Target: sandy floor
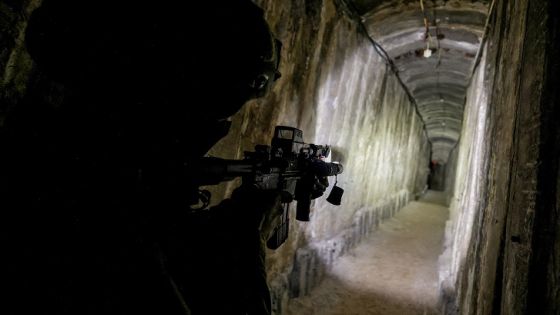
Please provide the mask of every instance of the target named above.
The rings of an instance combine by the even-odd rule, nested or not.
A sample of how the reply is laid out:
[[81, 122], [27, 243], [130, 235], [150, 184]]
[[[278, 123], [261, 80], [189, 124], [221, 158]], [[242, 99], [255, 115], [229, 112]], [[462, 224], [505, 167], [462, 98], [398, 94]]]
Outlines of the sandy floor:
[[412, 202], [400, 211], [395, 217], [381, 225], [377, 231], [350, 254], [340, 259], [320, 286], [313, 290], [310, 296], [293, 300], [290, 305], [288, 314], [295, 315], [315, 314], [320, 315], [392, 315], [437, 314], [435, 307], [437, 300], [437, 259], [442, 250], [443, 232], [448, 210], [443, 204], [443, 195], [435, 192], [429, 192], [424, 198], [416, 202]]

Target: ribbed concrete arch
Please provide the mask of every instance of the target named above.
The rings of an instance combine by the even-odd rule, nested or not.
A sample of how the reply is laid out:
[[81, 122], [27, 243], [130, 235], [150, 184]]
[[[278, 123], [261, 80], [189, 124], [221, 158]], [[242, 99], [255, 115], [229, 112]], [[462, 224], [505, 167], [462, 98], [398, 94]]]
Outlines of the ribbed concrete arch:
[[[444, 50], [453, 52], [464, 51], [473, 53], [477, 51], [478, 46], [470, 43], [475, 42], [478, 37], [478, 35], [463, 29], [458, 29], [455, 27], [438, 27], [437, 35], [434, 31], [430, 30], [430, 35], [436, 37], [439, 33], [439, 40], [438, 47]], [[424, 40], [425, 32], [424, 26], [415, 26], [414, 28], [398, 34], [393, 34], [380, 40], [380, 44], [384, 44], [392, 51], [396, 58], [409, 52], [411, 48], [420, 44], [416, 40]], [[422, 28], [422, 32], [418, 32], [418, 28]], [[426, 45], [420, 45], [423, 47]]]
[[417, 73], [409, 73], [405, 82], [408, 86], [412, 88], [414, 83], [419, 86], [422, 85], [422, 82], [439, 81], [439, 83], [451, 83], [455, 84], [460, 85], [466, 88], [466, 84], [468, 77], [463, 73], [456, 71], [448, 71], [441, 69], [437, 69], [438, 71], [427, 73], [420, 71]]
[[446, 95], [448, 96], [444, 99], [441, 97], [446, 94], [441, 93], [443, 94], [439, 95], [434, 95], [428, 98], [422, 100], [422, 102], [417, 102], [418, 107], [420, 108], [434, 105], [444, 103], [449, 104], [449, 106], [462, 108], [463, 106], [464, 101], [465, 97], [457, 97], [450, 95]]
[[[472, 70], [484, 31], [489, 0], [423, 1], [425, 11], [421, 11], [420, 0], [351, 0], [360, 15], [370, 36], [384, 48], [397, 67], [400, 77], [411, 93], [426, 124], [427, 132], [432, 144], [432, 159], [445, 164], [450, 151], [455, 145], [461, 131], [465, 96]], [[425, 58], [424, 53], [429, 48], [431, 56]], [[428, 33], [424, 22], [424, 15], [428, 21]]]
[[[412, 94], [420, 98], [425, 99], [433, 95], [440, 96], [440, 100], [442, 99], [445, 101], [444, 95], [451, 96], [457, 95], [461, 95], [461, 93], [465, 93], [466, 87], [462, 85], [465, 82], [455, 82], [449, 81], [439, 82], [442, 78], [434, 80], [422, 80], [412, 81], [408, 87]], [[440, 92], [441, 91], [446, 91], [444, 92]]]

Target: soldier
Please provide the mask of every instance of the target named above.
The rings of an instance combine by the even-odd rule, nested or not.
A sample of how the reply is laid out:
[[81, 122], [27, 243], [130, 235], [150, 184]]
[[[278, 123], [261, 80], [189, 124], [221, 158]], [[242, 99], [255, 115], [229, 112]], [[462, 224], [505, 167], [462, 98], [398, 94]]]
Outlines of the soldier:
[[275, 216], [279, 201], [275, 194], [260, 194], [249, 202], [243, 190], [211, 211], [191, 214], [189, 206], [198, 189], [189, 185], [182, 171], [186, 163], [203, 155], [228, 132], [230, 124], [225, 118], [234, 114], [247, 100], [265, 94], [277, 75], [279, 48], [262, 16], [262, 11], [249, 0], [227, 0], [208, 3], [168, 1], [145, 4], [137, 1], [84, 0], [45, 0], [30, 18], [26, 38], [27, 49], [38, 67], [26, 96], [7, 117], [1, 134], [3, 146], [0, 187], [5, 194], [3, 210], [5, 253], [11, 264], [3, 283], [9, 293], [7, 314], [269, 314], [270, 302], [264, 276], [262, 241], [270, 231], [259, 224], [265, 215]]

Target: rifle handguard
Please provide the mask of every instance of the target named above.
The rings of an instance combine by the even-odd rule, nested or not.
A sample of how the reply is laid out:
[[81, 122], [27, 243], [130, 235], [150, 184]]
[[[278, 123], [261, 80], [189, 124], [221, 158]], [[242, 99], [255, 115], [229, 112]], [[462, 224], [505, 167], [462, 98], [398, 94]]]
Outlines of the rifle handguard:
[[320, 177], [335, 176], [342, 173], [343, 169], [342, 165], [337, 163], [325, 162], [321, 160], [316, 160], [312, 162], [311, 167], [312, 173], [306, 178], [302, 178], [298, 183], [296, 187], [296, 198], [297, 202], [296, 213], [296, 220], [306, 222], [310, 220], [310, 210], [313, 187], [315, 183], [315, 177]]

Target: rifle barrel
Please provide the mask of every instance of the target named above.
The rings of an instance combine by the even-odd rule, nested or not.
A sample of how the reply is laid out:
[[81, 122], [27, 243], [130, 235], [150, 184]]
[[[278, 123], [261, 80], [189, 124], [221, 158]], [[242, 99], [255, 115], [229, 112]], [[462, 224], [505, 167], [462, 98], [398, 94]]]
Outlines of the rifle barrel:
[[297, 178], [302, 176], [309, 171], [316, 176], [333, 176], [342, 173], [343, 169], [342, 165], [337, 163], [326, 162], [319, 160], [315, 160], [310, 163], [308, 170], [288, 170], [283, 172], [282, 167], [269, 165], [263, 170], [260, 165], [250, 160], [232, 160], [216, 158], [209, 158], [207, 157], [192, 165], [188, 168], [188, 172], [195, 175], [194, 178], [198, 179], [200, 184], [209, 185], [218, 184], [219, 182], [228, 181], [241, 176], [253, 174], [256, 171], [260, 171], [266, 174], [275, 174], [282, 173], [283, 178]]

